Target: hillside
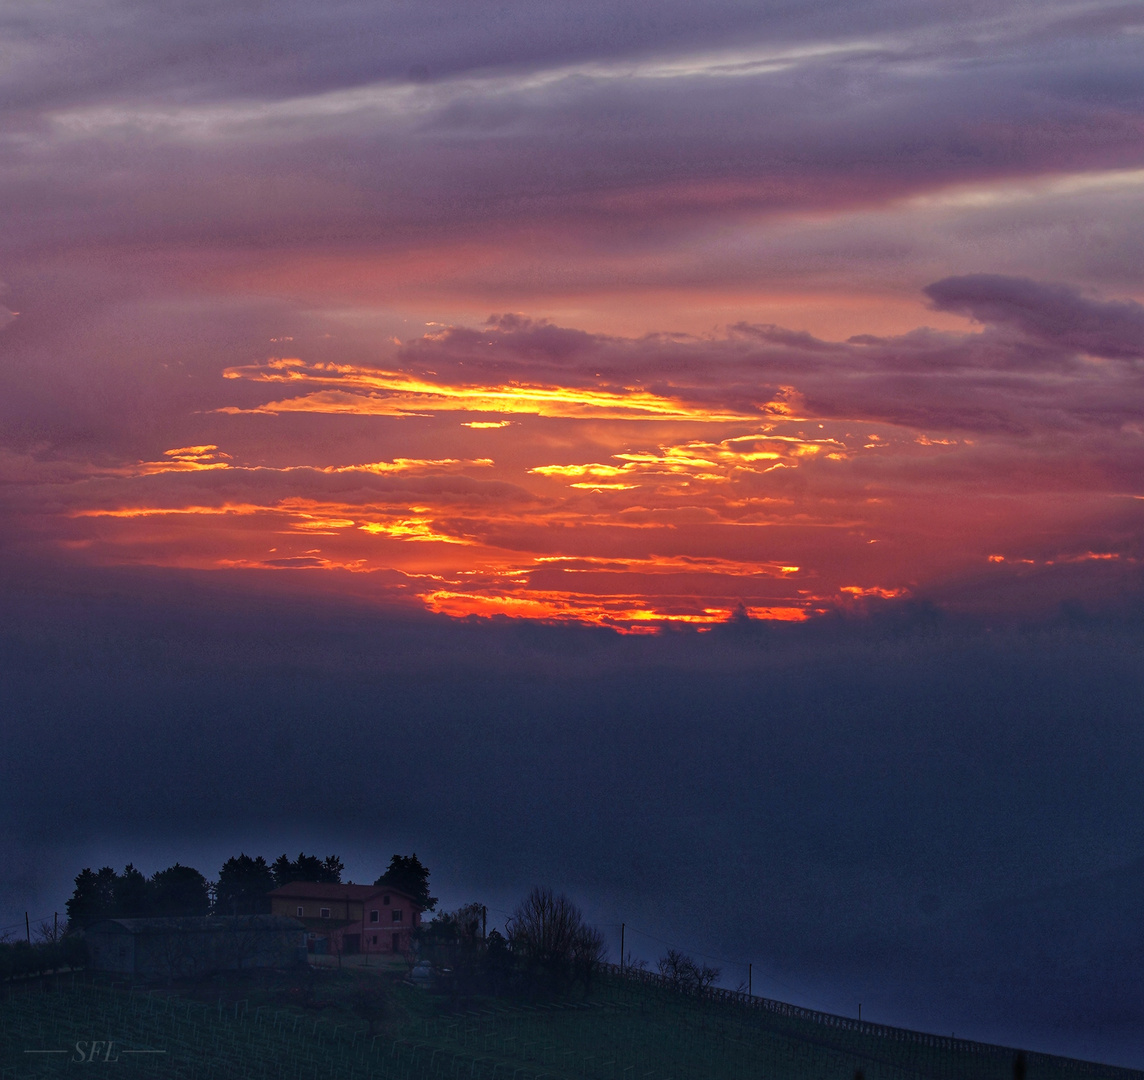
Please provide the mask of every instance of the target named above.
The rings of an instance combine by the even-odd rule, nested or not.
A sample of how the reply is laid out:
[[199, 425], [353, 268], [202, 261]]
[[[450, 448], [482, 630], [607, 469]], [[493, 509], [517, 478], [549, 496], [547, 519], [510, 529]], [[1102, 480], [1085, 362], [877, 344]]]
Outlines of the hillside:
[[[701, 1000], [648, 983], [606, 974], [584, 1000], [530, 1005], [477, 998], [458, 1009], [434, 994], [402, 984], [396, 976], [358, 971], [318, 972], [304, 989], [288, 976], [239, 980], [175, 992], [148, 993], [60, 980], [40, 990], [11, 991], [0, 1005], [0, 1077], [13, 1079], [65, 1075], [82, 1054], [104, 1058], [116, 1058], [116, 1075], [173, 1078], [360, 1080], [428, 1080], [436, 1077], [517, 1080], [737, 1080], [742, 1077], [793, 1080], [851, 1080], [860, 1068], [867, 1080], [1009, 1080], [1016, 1051], [829, 1017], [758, 999], [751, 1006], [724, 995]], [[1027, 1080], [1141, 1080], [1143, 1073], [1030, 1053]], [[384, 989], [385, 1005], [378, 1008], [378, 991]]]

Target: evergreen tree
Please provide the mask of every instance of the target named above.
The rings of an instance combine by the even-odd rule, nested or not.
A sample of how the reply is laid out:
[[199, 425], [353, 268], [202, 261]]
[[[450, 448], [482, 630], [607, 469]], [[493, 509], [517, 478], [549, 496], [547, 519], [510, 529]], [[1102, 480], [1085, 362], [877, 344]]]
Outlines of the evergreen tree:
[[335, 855], [329, 855], [322, 861], [318, 857], [300, 852], [298, 858], [292, 862], [285, 853], [273, 862], [271, 869], [275, 888], [297, 881], [324, 883], [340, 883], [344, 866], [341, 859]]
[[429, 870], [420, 861], [415, 853], [409, 856], [393, 855], [385, 873], [375, 881], [374, 885], [387, 885], [409, 894], [423, 911], [432, 911], [435, 907], [438, 899], [429, 895]]
[[204, 916], [210, 912], [209, 884], [197, 869], [176, 864], [153, 875], [150, 881], [150, 888], [153, 914], [157, 916]]
[[151, 914], [151, 899], [149, 885], [144, 875], [131, 864], [128, 864], [122, 874], [118, 876], [112, 887], [115, 901], [115, 913], [120, 917], [141, 917]]
[[85, 867], [75, 879], [75, 889], [71, 898], [65, 903], [71, 927], [82, 928], [102, 918], [111, 917], [117, 914], [115, 888], [118, 878], [113, 868], [105, 867], [96, 872]]
[[270, 913], [269, 891], [275, 887], [275, 875], [262, 856], [253, 858], [243, 853], [227, 860], [220, 870], [216, 888], [215, 911], [222, 915], [248, 915]]

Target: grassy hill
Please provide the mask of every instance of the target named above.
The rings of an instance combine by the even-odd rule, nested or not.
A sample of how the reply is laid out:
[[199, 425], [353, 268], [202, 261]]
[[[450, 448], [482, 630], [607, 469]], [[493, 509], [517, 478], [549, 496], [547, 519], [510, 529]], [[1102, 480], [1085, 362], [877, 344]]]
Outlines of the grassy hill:
[[[751, 1005], [727, 996], [701, 1000], [646, 982], [607, 975], [582, 1000], [528, 1005], [483, 998], [457, 1004], [401, 983], [395, 974], [348, 970], [310, 973], [302, 986], [294, 975], [252, 975], [170, 992], [144, 992], [64, 980], [11, 992], [0, 1003], [0, 1078], [26, 1078], [73, 1075], [80, 1052], [92, 1057], [92, 1039], [114, 1046], [96, 1051], [97, 1062], [111, 1055], [116, 1077], [333, 1080], [467, 1078], [474, 1080], [705, 1080], [709, 1079], [852, 1080], [858, 1068], [868, 1080], [1010, 1080], [1016, 1051], [866, 1024], [760, 1000]], [[1144, 1080], [1144, 1073], [1030, 1053], [1027, 1080]]]

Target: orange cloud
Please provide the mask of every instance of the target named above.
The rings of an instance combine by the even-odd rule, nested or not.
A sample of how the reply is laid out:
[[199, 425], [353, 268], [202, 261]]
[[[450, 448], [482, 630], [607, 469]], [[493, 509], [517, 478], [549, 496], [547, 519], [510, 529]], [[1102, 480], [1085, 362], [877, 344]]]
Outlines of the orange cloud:
[[456, 466], [485, 468], [494, 465], [493, 460], [488, 458], [474, 459], [420, 459], [396, 458], [391, 462], [382, 461], [344, 466], [335, 466], [323, 467], [317, 470], [326, 473], [346, 473], [361, 472], [381, 474], [407, 472], [430, 471], [452, 468]]
[[[741, 609], [737, 607], [707, 607], [692, 613], [674, 612], [632, 596], [615, 597], [605, 603], [584, 598], [572, 593], [531, 593], [526, 595], [469, 593], [448, 589], [437, 589], [420, 596], [424, 603], [432, 611], [457, 617], [479, 616], [483, 617], [502, 616], [533, 619], [551, 622], [578, 622], [610, 627], [622, 633], [654, 633], [658, 626], [671, 623], [692, 625], [705, 628], [730, 621]], [[753, 617], [803, 622], [808, 616], [807, 611], [797, 607], [769, 607], [745, 610]]]
[[467, 545], [473, 542], [467, 539], [442, 533], [434, 530], [430, 521], [422, 518], [404, 518], [388, 521], [367, 521], [357, 525], [359, 529], [373, 536], [384, 536], [401, 540], [430, 541], [451, 544]]
[[[574, 479], [573, 488], [626, 490], [639, 486], [634, 483], [601, 482], [606, 480], [650, 478], [725, 483], [740, 471], [761, 474], [780, 468], [796, 468], [800, 459], [811, 459], [831, 448], [845, 449], [835, 438], [808, 439], [765, 432], [729, 438], [718, 443], [699, 441], [659, 446], [656, 450], [618, 452], [612, 456], [622, 465], [592, 463], [534, 466], [529, 473], [550, 478]], [[842, 455], [823, 454], [835, 460]], [[588, 482], [588, 478], [600, 478], [600, 482]]]
[[312, 413], [404, 416], [415, 416], [447, 411], [520, 414], [562, 418], [693, 421], [715, 423], [758, 419], [762, 415], [787, 416], [790, 408], [783, 402], [761, 402], [755, 411], [720, 410], [687, 403], [683, 398], [660, 395], [635, 386], [615, 391], [550, 385], [450, 385], [403, 373], [343, 364], [307, 364], [293, 357], [226, 369], [224, 378], [327, 388], [245, 409], [229, 405], [217, 411], [230, 414], [307, 412]]
[[146, 475], [174, 472], [189, 472], [227, 469], [231, 468], [230, 455], [219, 452], [218, 446], [212, 444], [164, 450], [164, 460], [138, 463], [131, 471]]
[[907, 595], [908, 590], [904, 588], [887, 589], [875, 586], [864, 587], [860, 586], [841, 586], [840, 591], [856, 599], [861, 598], [874, 597], [882, 599], [890, 599]]

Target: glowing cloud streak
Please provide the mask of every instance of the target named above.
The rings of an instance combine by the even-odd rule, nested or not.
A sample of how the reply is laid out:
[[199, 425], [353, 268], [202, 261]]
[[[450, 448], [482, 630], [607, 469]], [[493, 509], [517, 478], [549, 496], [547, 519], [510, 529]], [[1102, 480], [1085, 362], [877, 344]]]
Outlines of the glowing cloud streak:
[[538, 385], [448, 385], [402, 373], [338, 364], [311, 364], [293, 358], [269, 360], [266, 364], [229, 368], [224, 373], [225, 378], [308, 386], [336, 387], [274, 401], [253, 408], [223, 407], [217, 411], [232, 414], [303, 412], [387, 416], [416, 416], [449, 411], [522, 414], [546, 417], [692, 421], [718, 423], [758, 419], [767, 415], [785, 415], [789, 408], [781, 402], [762, 402], [752, 412], [711, 409], [633, 387], [614, 390]]

